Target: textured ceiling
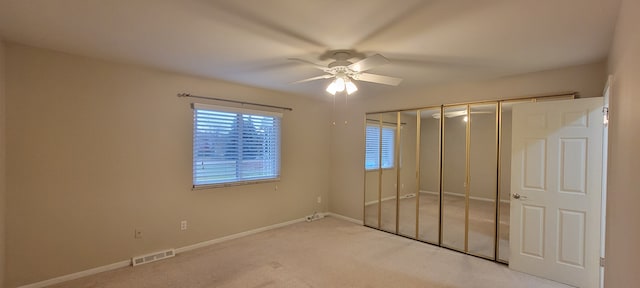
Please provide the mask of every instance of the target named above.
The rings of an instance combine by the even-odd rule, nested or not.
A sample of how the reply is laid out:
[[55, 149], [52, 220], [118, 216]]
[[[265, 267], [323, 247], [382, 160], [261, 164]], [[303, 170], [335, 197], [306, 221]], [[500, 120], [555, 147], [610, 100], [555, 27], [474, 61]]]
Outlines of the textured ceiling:
[[317, 97], [328, 97], [324, 89], [329, 80], [295, 84], [290, 82], [322, 74], [320, 70], [286, 59], [296, 57], [322, 64], [329, 63], [318, 58], [326, 51], [336, 49], [354, 49], [367, 55], [379, 53], [390, 59], [391, 64], [375, 68], [369, 72], [406, 79], [397, 87], [368, 83], [358, 83], [360, 95], [389, 94], [446, 82], [485, 79], [589, 63], [604, 59], [608, 53], [618, 10], [619, 0], [561, 0], [513, 1], [470, 0], [444, 1], [391, 0], [251, 0], [238, 1], [170, 0], [29, 0], [0, 0], [0, 34], [5, 40], [82, 55], [117, 61], [141, 64], [158, 68]]

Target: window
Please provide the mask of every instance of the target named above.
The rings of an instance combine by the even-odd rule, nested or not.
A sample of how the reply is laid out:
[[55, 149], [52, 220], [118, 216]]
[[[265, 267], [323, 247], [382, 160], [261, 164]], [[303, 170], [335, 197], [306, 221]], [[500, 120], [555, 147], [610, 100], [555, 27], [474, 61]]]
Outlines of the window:
[[280, 132], [281, 114], [268, 112], [198, 104], [194, 104], [193, 159], [193, 183], [194, 187], [205, 185], [218, 185], [241, 184], [259, 181], [279, 179], [280, 173]]
[[[369, 170], [382, 168], [383, 169], [394, 168], [394, 163], [395, 127], [389, 127], [383, 126], [382, 128], [377, 125], [366, 125], [366, 144], [365, 169]], [[382, 149], [380, 149], [380, 131], [382, 131]], [[382, 153], [381, 158], [379, 153]], [[379, 163], [381, 159], [382, 163]]]

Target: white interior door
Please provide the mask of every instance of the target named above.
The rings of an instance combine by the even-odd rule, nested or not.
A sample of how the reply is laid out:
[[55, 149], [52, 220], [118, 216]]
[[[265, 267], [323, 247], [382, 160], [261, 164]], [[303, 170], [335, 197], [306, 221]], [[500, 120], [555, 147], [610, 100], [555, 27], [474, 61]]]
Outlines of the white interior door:
[[518, 104], [513, 107], [512, 158], [510, 229], [510, 268], [545, 278], [579, 287], [597, 287], [599, 282], [599, 269], [602, 156], [602, 97], [582, 99]]

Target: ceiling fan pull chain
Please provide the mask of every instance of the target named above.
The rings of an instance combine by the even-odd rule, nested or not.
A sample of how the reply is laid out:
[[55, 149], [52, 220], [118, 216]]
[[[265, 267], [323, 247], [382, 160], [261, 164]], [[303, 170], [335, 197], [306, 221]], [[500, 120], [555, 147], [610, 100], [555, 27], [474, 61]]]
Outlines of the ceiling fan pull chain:
[[[345, 94], [345, 110], [349, 109], [348, 108], [348, 96], [345, 92], [344, 96]], [[345, 118], [344, 125], [348, 125], [346, 124], [348, 123], [346, 119]]]
[[335, 120], [335, 104], [336, 100], [335, 99], [335, 95], [333, 98], [333, 104], [332, 117], [333, 121], [332, 119], [332, 124], [334, 127], [336, 123]]

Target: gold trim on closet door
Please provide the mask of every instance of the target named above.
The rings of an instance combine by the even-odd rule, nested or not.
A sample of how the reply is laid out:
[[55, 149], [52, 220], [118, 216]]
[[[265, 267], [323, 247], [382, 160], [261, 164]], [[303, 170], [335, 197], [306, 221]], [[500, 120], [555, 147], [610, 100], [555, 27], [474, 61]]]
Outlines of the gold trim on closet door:
[[365, 114], [364, 117], [363, 139], [365, 139], [365, 147], [363, 155], [364, 163], [363, 168], [364, 166], [364, 171], [363, 188], [364, 186], [363, 201], [362, 222], [364, 226], [368, 226], [366, 224], [366, 218], [367, 186], [367, 179], [366, 158], [366, 145], [367, 123], [367, 114]]
[[379, 146], [378, 154], [379, 158], [378, 163], [378, 215], [378, 229], [381, 229], [382, 199], [382, 143], [383, 143], [382, 139], [383, 115], [385, 114], [380, 114], [379, 121]]
[[496, 147], [497, 174], [496, 185], [496, 196], [495, 200], [496, 206], [495, 220], [494, 251], [494, 256], [493, 260], [498, 260], [499, 242], [499, 228], [500, 224], [499, 220], [500, 204], [501, 206], [500, 197], [500, 191], [501, 193], [500, 182], [501, 178], [500, 171], [501, 167], [500, 160], [501, 162], [500, 148], [501, 126], [502, 124], [501, 103], [497, 102], [496, 105], [496, 141], [495, 139]]
[[445, 121], [443, 116], [444, 114], [444, 104], [440, 108], [440, 132], [440, 164], [440, 175], [439, 196], [440, 208], [439, 215], [440, 219], [439, 230], [439, 238], [438, 245], [443, 247], [443, 230], [444, 216], [443, 218], [444, 210], [444, 203], [443, 199], [444, 193], [443, 187], [444, 181], [443, 165], [444, 161], [444, 152], [445, 148], [444, 146], [445, 142], [444, 131], [444, 123]]
[[470, 137], [471, 121], [470, 106], [468, 103], [466, 106], [466, 115], [467, 119], [466, 123], [465, 156], [466, 154], [465, 165], [465, 221], [464, 246], [464, 250], [467, 254], [469, 251], [468, 247], [469, 229], [469, 208], [470, 184], [470, 147], [471, 143]]
[[401, 130], [400, 132], [401, 126], [401, 113], [396, 111], [396, 130], [394, 142], [394, 154], [396, 169], [396, 201], [395, 234], [399, 234], [400, 202], [400, 180], [401, 176], [400, 171], [401, 170], [400, 163], [401, 159], [400, 158], [400, 142]]
[[[442, 247], [443, 223], [443, 174], [444, 140], [444, 122], [443, 117], [440, 117], [439, 126], [439, 171], [440, 175], [439, 192], [439, 230], [438, 245]], [[440, 105], [440, 116], [444, 115], [444, 105]]]
[[[578, 98], [578, 92], [561, 92], [563, 93], [546, 94], [534, 95], [530, 95], [522, 97], [511, 97], [502, 99], [480, 100], [476, 101], [453, 103], [441, 104], [446, 107], [457, 106], [461, 106], [469, 104], [475, 104], [499, 102], [522, 101], [532, 101], [538, 99], [542, 101], [562, 100], [566, 100]], [[426, 109], [433, 108], [439, 106], [420, 106], [420, 107], [408, 109], [399, 109], [391, 110], [373, 111], [365, 113], [367, 114], [372, 114], [383, 113], [396, 112], [409, 111], [419, 109]]]
[[419, 215], [420, 195], [420, 187], [421, 183], [420, 178], [420, 163], [421, 127], [421, 114], [422, 110], [416, 110], [416, 146], [415, 159], [416, 171], [415, 175], [416, 179], [416, 209], [415, 213], [416, 217], [415, 230], [415, 239], [419, 239], [419, 227], [420, 219]]

